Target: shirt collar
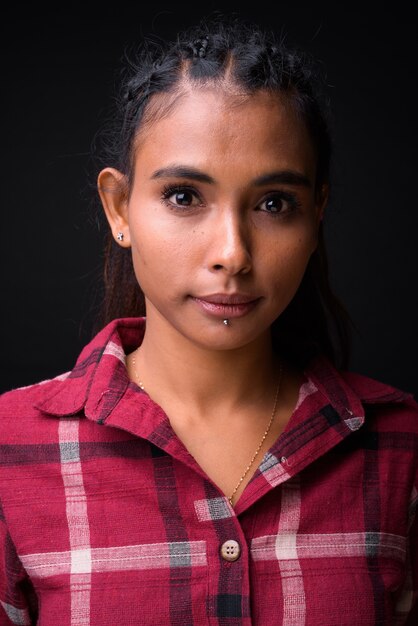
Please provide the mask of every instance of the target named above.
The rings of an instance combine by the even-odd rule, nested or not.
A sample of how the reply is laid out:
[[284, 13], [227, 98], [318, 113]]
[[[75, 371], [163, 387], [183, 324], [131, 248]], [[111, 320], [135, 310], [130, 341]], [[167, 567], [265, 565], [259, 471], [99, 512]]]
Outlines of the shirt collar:
[[[138, 410], [145, 410], [148, 417], [152, 402], [148, 396], [129, 380], [125, 364], [126, 354], [134, 350], [142, 341], [145, 330], [145, 318], [121, 318], [113, 321], [97, 334], [91, 342], [82, 350], [74, 368], [64, 380], [57, 380], [50, 394], [36, 404], [37, 408], [46, 414], [59, 417], [75, 415], [84, 411], [86, 417], [97, 422], [123, 426], [119, 419], [109, 419], [116, 409], [122, 397], [127, 396]], [[364, 404], [399, 401], [411, 395], [401, 390], [368, 377], [351, 372], [339, 371], [325, 355], [313, 357], [304, 374], [315, 384], [350, 430], [357, 430], [364, 422]], [[136, 421], [139, 414], [135, 411]]]
[[[126, 370], [125, 360], [127, 354], [136, 348], [142, 341], [145, 329], [145, 318], [123, 318], [114, 320], [102, 329], [84, 348], [78, 358], [75, 366], [66, 378], [53, 385], [53, 391], [43, 401], [36, 403], [36, 408], [47, 414], [58, 417], [75, 415], [89, 407], [93, 418], [95, 413], [94, 406], [100, 405], [100, 400], [105, 396], [110, 396], [106, 404], [109, 413], [116, 405], [124, 393], [130, 382]], [[108, 416], [103, 414], [101, 422]]]

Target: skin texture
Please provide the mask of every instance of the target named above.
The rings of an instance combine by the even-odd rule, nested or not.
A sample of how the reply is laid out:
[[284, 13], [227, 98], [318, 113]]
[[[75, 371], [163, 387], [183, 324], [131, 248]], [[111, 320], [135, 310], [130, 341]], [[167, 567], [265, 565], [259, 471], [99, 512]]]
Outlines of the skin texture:
[[[132, 368], [132, 359], [128, 357], [128, 370], [135, 381], [139, 370], [147, 392], [165, 409], [177, 434], [206, 470], [225, 491], [232, 490], [254, 452], [268, 422], [277, 385], [278, 359], [271, 347], [270, 326], [291, 301], [298, 288], [311, 255], [317, 244], [317, 234], [327, 197], [327, 189], [315, 190], [316, 160], [311, 140], [303, 123], [292, 110], [289, 100], [260, 91], [248, 97], [209, 87], [185, 91], [166, 115], [152, 122], [137, 138], [133, 181], [127, 194], [125, 176], [110, 167], [99, 173], [99, 193], [115, 239], [119, 230], [125, 235], [120, 245], [131, 247], [135, 273], [146, 298], [147, 326], [144, 341], [136, 357], [137, 371]], [[261, 453], [266, 450], [288, 421], [299, 390], [300, 374], [286, 369], [277, 419]], [[216, 294], [243, 294], [254, 303], [224, 326], [222, 313], [213, 314], [200, 300]], [[202, 172], [211, 182], [177, 174], [155, 175], [163, 169], [178, 166]], [[241, 439], [240, 454], [232, 444], [218, 444], [228, 419], [228, 432]], [[256, 180], [273, 172], [288, 178], [259, 184]], [[235, 460], [224, 464], [229, 455]], [[167, 185], [175, 188], [167, 193]]]

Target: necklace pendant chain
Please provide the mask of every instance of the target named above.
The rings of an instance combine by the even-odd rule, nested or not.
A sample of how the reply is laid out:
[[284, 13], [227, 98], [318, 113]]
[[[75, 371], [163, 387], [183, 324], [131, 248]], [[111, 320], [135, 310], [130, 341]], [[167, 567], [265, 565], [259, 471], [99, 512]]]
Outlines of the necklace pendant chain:
[[136, 368], [136, 353], [138, 349], [138, 347], [132, 354], [132, 361], [133, 369], [137, 384], [141, 390], [145, 391], [145, 388], [141, 380], [139, 379]]
[[283, 366], [281, 362], [280, 366], [279, 379], [276, 391], [273, 409], [271, 415], [268, 425], [254, 454], [252, 458], [231, 494], [227, 497], [231, 507], [233, 506], [233, 500], [234, 496], [253, 465], [270, 430], [273, 423], [277, 408], [278, 400], [280, 389], [283, 372]]
[[[245, 478], [253, 465], [254, 462], [258, 455], [265, 440], [269, 433], [275, 417], [283, 372], [283, 366], [281, 362], [280, 367], [279, 378], [274, 401], [274, 405], [268, 425], [254, 454], [231, 494], [227, 498], [232, 508], [233, 505], [233, 498]], [[132, 363], [135, 376], [137, 383], [141, 390], [145, 391], [144, 385], [138, 376], [136, 369], [135, 351], [132, 355]]]

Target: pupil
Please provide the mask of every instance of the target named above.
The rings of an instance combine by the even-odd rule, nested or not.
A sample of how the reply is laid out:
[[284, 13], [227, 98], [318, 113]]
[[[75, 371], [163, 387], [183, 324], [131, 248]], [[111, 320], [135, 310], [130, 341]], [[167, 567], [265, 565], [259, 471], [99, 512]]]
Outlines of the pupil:
[[178, 192], [177, 195], [177, 200], [178, 204], [182, 205], [186, 205], [190, 203], [190, 194], [187, 192]]
[[279, 200], [277, 199], [271, 199], [267, 201], [267, 206], [268, 210], [272, 211], [276, 211], [278, 210], [278, 206]]

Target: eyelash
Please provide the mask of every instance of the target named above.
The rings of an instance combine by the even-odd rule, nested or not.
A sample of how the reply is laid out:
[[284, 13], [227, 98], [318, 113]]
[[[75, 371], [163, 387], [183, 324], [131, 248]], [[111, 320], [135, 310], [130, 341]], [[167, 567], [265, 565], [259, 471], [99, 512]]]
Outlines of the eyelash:
[[[289, 208], [282, 212], [276, 212], [263, 211], [266, 213], [276, 218], [284, 219], [290, 216], [299, 210], [301, 205], [297, 197], [292, 193], [281, 190], [268, 193], [259, 204], [277, 198], [286, 202], [289, 204]], [[202, 204], [191, 206], [184, 206], [175, 204], [169, 201], [170, 196], [176, 193], [189, 192], [201, 201], [200, 195], [195, 188], [185, 185], [168, 185], [164, 187], [161, 196], [161, 201], [172, 210], [187, 211], [198, 206], [202, 206]]]
[[168, 185], [163, 188], [161, 198], [162, 202], [172, 209], [176, 209], [181, 211], [185, 211], [190, 210], [191, 206], [183, 206], [174, 204], [167, 199], [171, 196], [176, 193], [188, 192], [192, 194], [197, 197], [200, 202], [200, 196], [198, 192], [192, 187], [185, 185]]

